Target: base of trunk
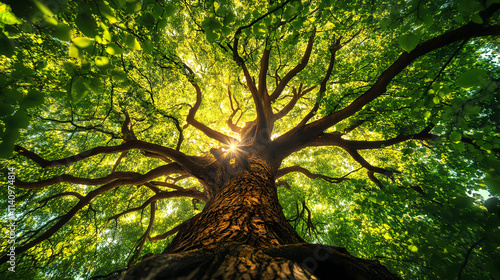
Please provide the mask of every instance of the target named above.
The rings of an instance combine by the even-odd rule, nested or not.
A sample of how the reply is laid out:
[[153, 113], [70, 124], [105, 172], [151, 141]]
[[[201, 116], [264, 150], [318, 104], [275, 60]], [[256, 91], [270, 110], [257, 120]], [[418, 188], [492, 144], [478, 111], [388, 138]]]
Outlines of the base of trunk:
[[308, 244], [299, 244], [285, 245], [261, 248], [257, 248], [237, 243], [228, 243], [221, 246], [214, 246], [180, 253], [155, 255], [147, 258], [132, 268], [126, 274], [116, 278], [121, 280], [132, 279], [136, 280], [143, 279], [248, 279], [354, 279], [358, 280], [369, 279], [399, 279], [377, 261], [366, 260], [353, 257], [343, 248], [322, 245]]

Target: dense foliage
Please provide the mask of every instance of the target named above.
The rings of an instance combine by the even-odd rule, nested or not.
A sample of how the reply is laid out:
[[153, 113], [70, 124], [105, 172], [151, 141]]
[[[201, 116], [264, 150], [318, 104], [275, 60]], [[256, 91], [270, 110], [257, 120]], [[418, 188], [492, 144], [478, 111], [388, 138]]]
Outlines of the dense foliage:
[[[362, 97], [404, 55], [415, 57], [391, 78], [384, 92], [326, 130], [329, 136], [339, 135], [357, 148], [316, 144], [296, 151], [283, 160], [282, 167], [296, 168], [277, 179], [280, 201], [292, 225], [309, 242], [341, 246], [357, 257], [379, 260], [393, 272], [406, 279], [500, 279], [500, 199], [500, 126], [500, 99], [498, 92], [500, 74], [498, 1], [455, 0], [451, 1], [336, 1], [332, 0], [228, 1], [107, 0], [87, 1], [39, 0], [3, 1], [0, 5], [0, 150], [3, 170], [14, 166], [16, 177], [16, 248], [40, 240], [16, 257], [16, 275], [34, 279], [66, 279], [106, 275], [142, 258], [146, 253], [161, 253], [172, 237], [155, 242], [147, 239], [171, 230], [203, 209], [204, 202], [195, 197], [204, 189], [194, 177], [163, 176], [161, 189], [180, 192], [152, 203], [153, 186], [125, 184], [96, 196], [47, 237], [42, 236], [60, 223], [82, 198], [105, 183], [96, 181], [111, 174], [146, 173], [159, 167], [164, 159], [146, 156], [141, 150], [100, 154], [51, 168], [41, 168], [35, 155], [48, 160], [64, 159], [96, 147], [121, 145], [130, 137], [171, 148], [192, 156], [210, 156], [211, 148], [230, 148], [185, 119], [197, 105], [196, 120], [225, 135], [237, 138], [237, 127], [254, 120], [258, 114], [248, 85], [260, 83], [261, 57], [270, 49], [267, 82], [269, 95], [283, 84], [282, 92], [271, 104], [279, 118], [274, 124], [271, 139], [277, 139], [308, 117], [308, 124], [333, 115]], [[2, 228], [2, 257], [9, 249], [7, 228]], [[66, 180], [62, 173], [78, 178], [95, 178], [95, 184]], [[8, 188], [1, 187], [2, 206], [7, 204]], [[198, 100], [194, 85], [199, 87], [203, 101], [195, 106]], [[9, 276], [8, 264], [2, 264], [1, 275]], [[440, 45], [430, 51], [421, 51], [432, 43]], [[449, 33], [466, 26], [464, 34]], [[6, 205], [3, 219], [8, 220]], [[441, 34], [455, 34], [452, 39]]]

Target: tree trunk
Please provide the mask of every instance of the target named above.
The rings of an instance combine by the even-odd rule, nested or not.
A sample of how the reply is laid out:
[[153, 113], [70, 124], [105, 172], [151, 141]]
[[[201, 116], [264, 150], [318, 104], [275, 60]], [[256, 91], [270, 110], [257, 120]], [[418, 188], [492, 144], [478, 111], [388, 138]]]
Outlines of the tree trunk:
[[274, 181], [275, 172], [266, 161], [253, 158], [248, 169], [231, 178], [205, 207], [202, 212], [183, 225], [171, 243], [162, 254], [146, 258], [118, 279], [292, 279], [399, 279], [377, 262], [359, 259], [349, 255], [345, 249], [321, 245], [307, 244], [287, 222], [280, 206]]

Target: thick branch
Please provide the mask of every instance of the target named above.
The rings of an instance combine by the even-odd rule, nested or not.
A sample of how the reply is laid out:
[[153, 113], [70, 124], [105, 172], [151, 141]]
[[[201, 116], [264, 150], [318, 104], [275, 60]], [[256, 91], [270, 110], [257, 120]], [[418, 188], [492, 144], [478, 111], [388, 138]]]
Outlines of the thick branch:
[[262, 98], [266, 92], [267, 86], [267, 73], [269, 65], [269, 59], [271, 51], [271, 50], [267, 48], [267, 45], [266, 48], [263, 53], [261, 60], [261, 65], [259, 74], [258, 91], [258, 97]]
[[56, 160], [46, 160], [35, 153], [18, 146], [14, 149], [21, 154], [29, 158], [38, 164], [43, 168], [47, 168], [68, 165], [99, 154], [107, 154], [128, 151], [133, 149], [137, 149], [172, 159], [178, 163], [177, 170], [183, 173], [187, 172], [199, 178], [209, 179], [209, 177], [204, 169], [204, 167], [197, 163], [194, 157], [190, 157], [179, 151], [159, 145], [138, 140], [132, 140], [117, 146], [113, 146], [97, 147], [69, 157]]
[[382, 174], [386, 176], [390, 177], [393, 175], [394, 171], [387, 170], [382, 168], [373, 166], [369, 163], [359, 154], [357, 150], [351, 149], [346, 149], [346, 151], [350, 154], [353, 159], [357, 161], [360, 165], [370, 171]]
[[233, 104], [233, 99], [229, 86], [228, 87], [228, 95], [230, 103], [230, 106], [232, 110], [232, 114], [231, 114], [226, 122], [228, 126], [232, 131], [237, 133], [241, 133], [242, 128], [238, 126], [237, 127], [238, 119], [236, 123], [233, 123], [233, 121], [232, 121], [234, 117], [237, 113], [239, 111], [241, 111], [240, 119], [243, 113], [236, 98], [237, 97], [234, 97], [235, 101], [237, 107], [235, 108]]
[[368, 174], [368, 178], [374, 183], [381, 189], [384, 189], [384, 186], [381, 181], [376, 178], [373, 171], [370, 170], [366, 173]]
[[256, 95], [258, 91], [248, 70], [244, 61], [241, 57], [238, 52], [239, 37], [244, 29], [250, 28], [261, 20], [278, 10], [282, 8], [292, 0], [287, 0], [273, 9], [270, 10], [266, 13], [260, 16], [248, 24], [243, 26], [239, 27], [235, 33], [234, 37], [233, 46], [229, 48], [231, 48], [233, 55], [233, 59], [242, 69], [249, 89], [252, 93], [252, 95]]

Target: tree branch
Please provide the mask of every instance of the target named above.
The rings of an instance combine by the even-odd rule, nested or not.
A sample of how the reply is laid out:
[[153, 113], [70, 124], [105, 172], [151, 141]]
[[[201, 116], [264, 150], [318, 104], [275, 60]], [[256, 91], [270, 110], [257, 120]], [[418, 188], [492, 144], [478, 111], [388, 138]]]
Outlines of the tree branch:
[[198, 159], [195, 157], [188, 156], [181, 152], [170, 148], [159, 145], [138, 140], [132, 140], [117, 146], [111, 146], [97, 147], [72, 156], [56, 160], [45, 160], [37, 154], [19, 146], [15, 146], [15, 150], [24, 156], [34, 161], [43, 168], [47, 168], [68, 165], [99, 154], [107, 154], [128, 151], [133, 149], [137, 149], [154, 154], [172, 159], [177, 162], [176, 169], [183, 172], [180, 173], [189, 173], [198, 178], [209, 179], [210, 177], [203, 166], [197, 163]]
[[368, 149], [377, 149], [389, 146], [396, 144], [401, 143], [408, 140], [433, 140], [438, 136], [430, 133], [434, 125], [430, 124], [420, 132], [415, 134], [407, 135], [400, 135], [390, 139], [384, 140], [374, 141], [370, 141], [348, 140], [342, 139], [343, 134], [338, 132], [334, 133], [324, 133], [319, 136], [311, 142], [306, 145], [308, 146], [338, 146], [347, 149], [361, 150]]
[[315, 174], [311, 172], [307, 169], [299, 166], [292, 166], [290, 167], [286, 167], [278, 170], [275, 177], [277, 179], [289, 173], [294, 172], [299, 172], [311, 179], [315, 179], [319, 178], [331, 183], [339, 183], [343, 181], [348, 180], [347, 176], [352, 173], [358, 170], [360, 170], [359, 169], [352, 171], [342, 177], [338, 178], [331, 177], [319, 174]]
[[[330, 48], [330, 58], [329, 63], [326, 74], [321, 83], [320, 84], [320, 89], [318, 95], [319, 98], [321, 99], [326, 91], [326, 88], [328, 80], [329, 80], [333, 70], [333, 67], [335, 63], [336, 52], [340, 49], [342, 45], [341, 44], [342, 37], [340, 37]], [[303, 127], [316, 113], [319, 108], [320, 104], [319, 102], [316, 102], [314, 106], [311, 110], [297, 126], [298, 127]]]
[[128, 264], [129, 267], [135, 263], [139, 257], [141, 253], [146, 240], [149, 235], [150, 232], [154, 223], [155, 214], [156, 210], [156, 201], [152, 201], [150, 209], [151, 213], [150, 214], [150, 218], [147, 229], [146, 229], [145, 233], [141, 236], [140, 241], [137, 252], [130, 260], [128, 263], [129, 265]]
[[273, 116], [274, 117], [273, 121], [279, 120], [285, 116], [293, 109], [300, 98], [304, 96], [308, 93], [316, 88], [316, 86], [311, 87], [303, 91], [302, 90], [302, 83], [299, 87], [299, 91], [298, 91], [294, 88], [292, 89], [293, 95], [293, 96], [289, 103], [286, 104], [284, 108]]
[[297, 65], [284, 76], [281, 80], [276, 88], [270, 96], [270, 101], [272, 102], [276, 100], [280, 95], [290, 80], [294, 77], [301, 71], [305, 68], [308, 63], [311, 54], [315, 36], [316, 32], [316, 30], [314, 30], [309, 38], [308, 44], [305, 51], [300, 63]]
[[192, 217], [191, 219], [189, 219], [176, 226], [170, 230], [160, 235], [158, 235], [153, 237], [149, 237], [147, 238], [151, 241], [159, 241], [164, 239], [174, 234], [180, 230], [183, 226], [191, 222]]
[[209, 137], [222, 143], [228, 145], [238, 142], [237, 140], [224, 134], [214, 130], [210, 128], [204, 124], [200, 122], [195, 119], [196, 112], [197, 112], [201, 104], [202, 98], [202, 93], [199, 85], [195, 82], [194, 77], [194, 72], [184, 63], [185, 70], [189, 72], [188, 80], [195, 89], [196, 91], [196, 101], [194, 106], [190, 109], [186, 120], [188, 124], [192, 125], [201, 131]]
[[[346, 107], [339, 111], [307, 125], [304, 129], [305, 135], [318, 135], [326, 129], [347, 118], [353, 115], [357, 112], [364, 106], [386, 92], [387, 86], [393, 79], [396, 76], [416, 59], [430, 52], [455, 42], [467, 39], [471, 37], [476, 37], [500, 34], [500, 25], [490, 26], [485, 26], [471, 22], [465, 26], [428, 40], [420, 44], [413, 50], [409, 53], [404, 51], [395, 62], [381, 74], [373, 86], [363, 94]], [[498, 10], [500, 4], [492, 4], [489, 9], [493, 9]]]
[[56, 198], [67, 196], [73, 196], [81, 200], [83, 197], [80, 193], [76, 192], [63, 192], [49, 197], [41, 200], [37, 203], [45, 203]]
[[281, 152], [280, 156], [285, 157], [302, 145], [321, 135], [327, 129], [341, 121], [352, 116], [373, 100], [385, 93], [388, 85], [398, 74], [415, 60], [420, 57], [430, 52], [455, 42], [464, 40], [473, 37], [496, 35], [500, 35], [500, 25], [486, 26], [487, 18], [500, 8], [500, 4], [492, 4], [488, 9], [480, 13], [485, 24], [478, 24], [471, 22], [464, 26], [455, 30], [448, 32], [419, 44], [415, 49], [410, 52], [403, 52], [396, 61], [383, 72], [379, 76], [376, 82], [367, 91], [341, 110], [310, 123], [301, 128], [293, 129], [274, 140], [273, 147], [280, 147]]
[[113, 220], [117, 221], [119, 217], [120, 217], [129, 213], [138, 211], [144, 209], [149, 205], [155, 201], [169, 198], [180, 197], [190, 197], [195, 198], [206, 201], [205, 195], [194, 188], [188, 189], [181, 189], [173, 191], [166, 192], [161, 190], [153, 196], [146, 200], [142, 205], [132, 208], [126, 210], [109, 218], [107, 222], [104, 227], [105, 227]]
[[67, 183], [87, 185], [95, 185], [106, 184], [118, 179], [123, 179], [127, 178], [129, 179], [134, 178], [140, 175], [140, 173], [132, 172], [115, 172], [107, 176], [99, 178], [86, 178], [78, 177], [71, 175], [65, 174], [48, 179], [37, 182], [24, 182], [16, 179], [15, 185], [20, 188], [27, 189], [38, 189], [59, 183]]
[[[69, 222], [74, 215], [84, 207], [88, 205], [94, 198], [115, 188], [125, 185], [141, 185], [155, 178], [171, 173], [172, 163], [167, 165], [161, 166], [154, 169], [143, 175], [138, 176], [135, 178], [118, 179], [102, 186], [90, 192], [86, 195], [72, 208], [64, 215], [49, 229], [33, 240], [22, 246], [16, 247], [16, 254], [20, 254], [30, 249], [45, 240], [49, 238], [68, 222]], [[6, 262], [9, 256], [5, 255], [0, 258], [0, 262]]]

